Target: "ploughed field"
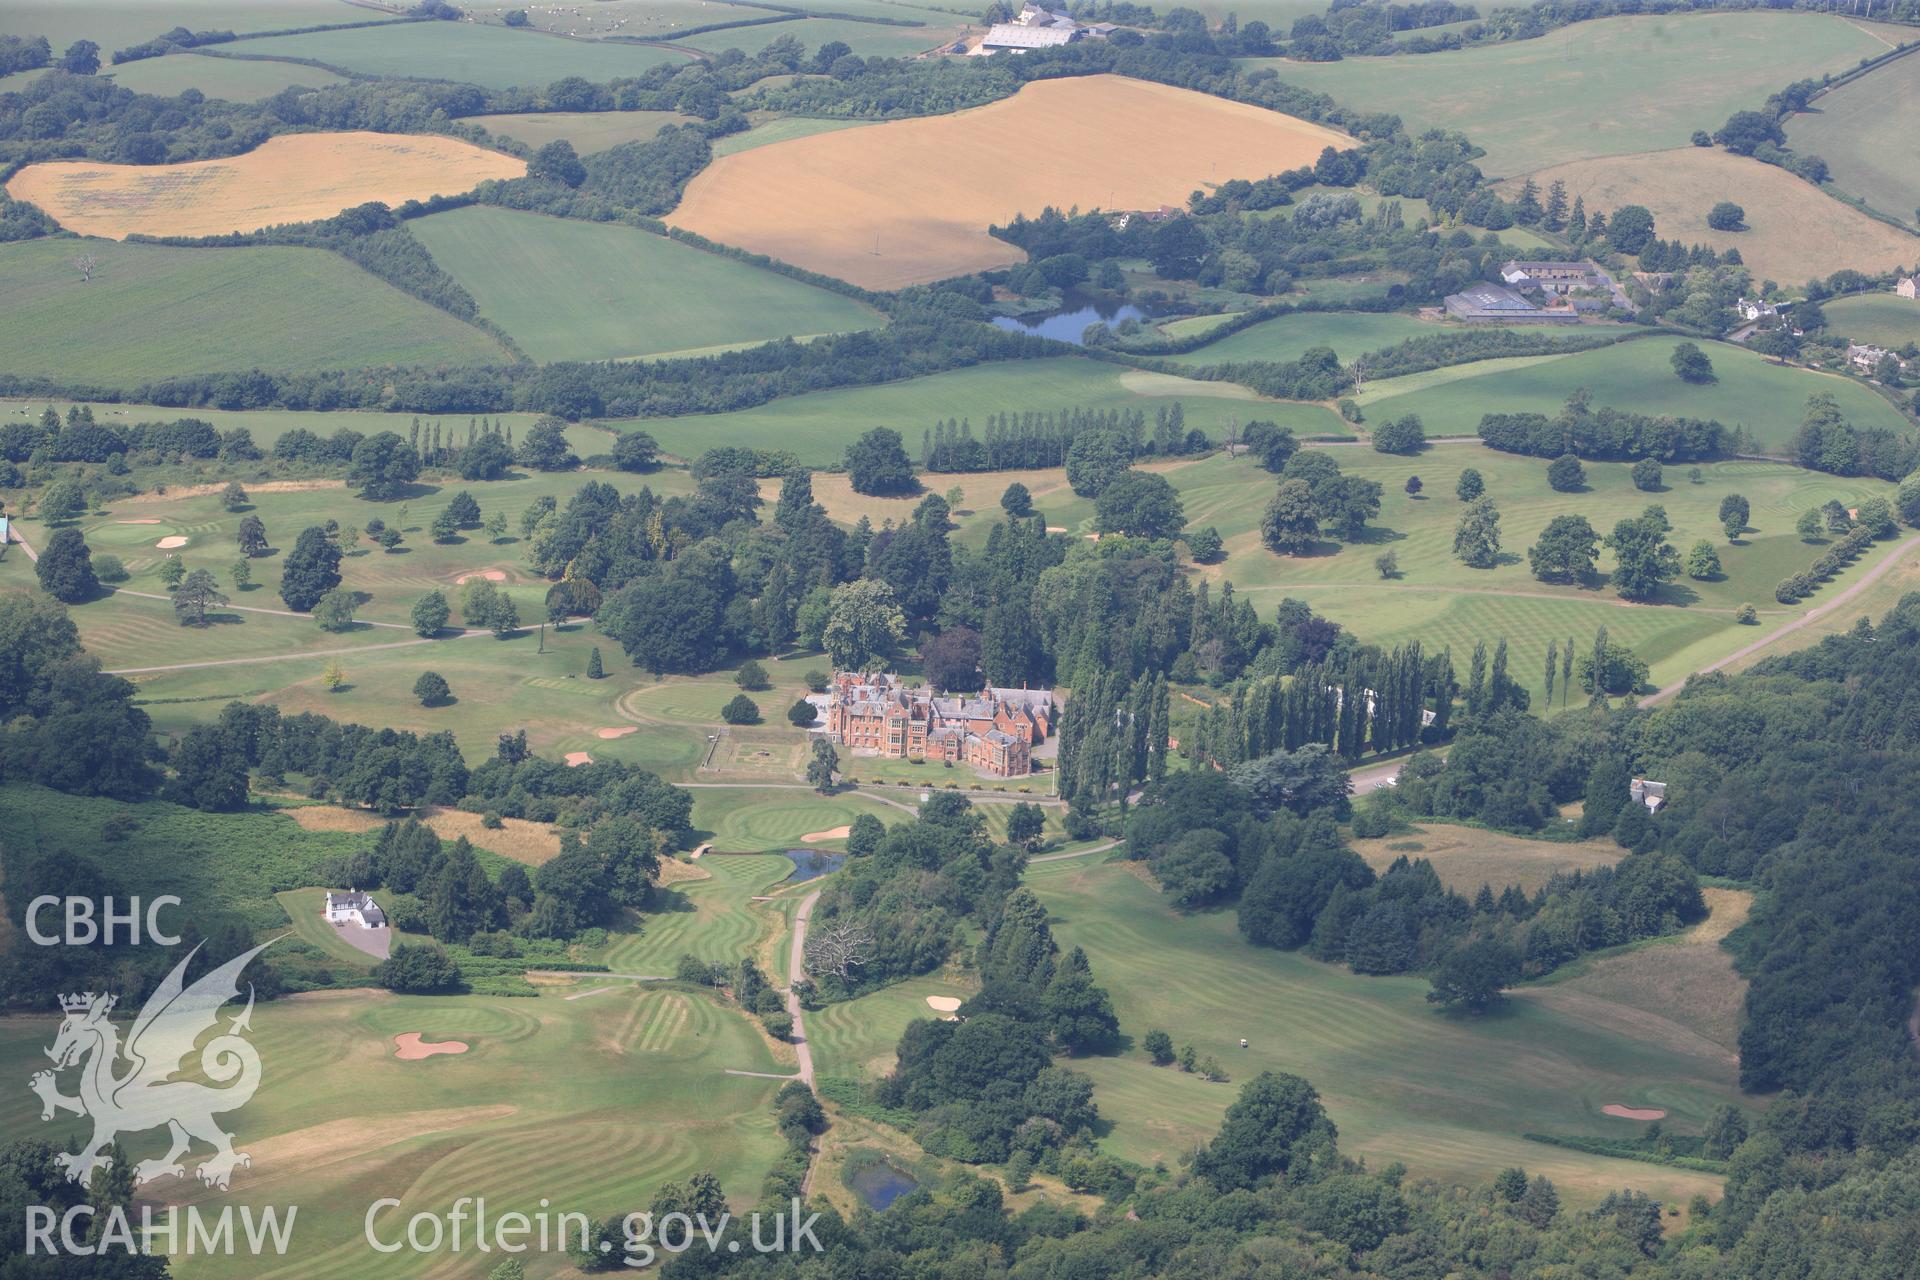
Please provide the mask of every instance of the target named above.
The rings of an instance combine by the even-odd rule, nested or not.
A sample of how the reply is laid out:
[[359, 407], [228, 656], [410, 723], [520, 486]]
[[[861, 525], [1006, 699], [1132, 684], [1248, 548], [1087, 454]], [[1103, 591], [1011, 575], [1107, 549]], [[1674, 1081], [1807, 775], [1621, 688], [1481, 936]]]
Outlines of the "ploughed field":
[[136, 233], [160, 236], [205, 236], [250, 231], [273, 225], [327, 218], [349, 207], [377, 199], [390, 205], [465, 192], [484, 180], [518, 177], [525, 172], [525, 162], [451, 138], [352, 131], [277, 136], [240, 156], [159, 166], [118, 165], [86, 161], [49, 162], [27, 166], [6, 183], [10, 196], [37, 204], [69, 230], [117, 239]]
[[1231, 177], [1269, 174], [1312, 162], [1324, 147], [1350, 145], [1346, 135], [1303, 120], [1177, 88], [1106, 75], [1033, 83], [1012, 97], [974, 110], [807, 137], [722, 157], [692, 181], [672, 222], [708, 237], [874, 288], [889, 289], [1025, 260], [1019, 248], [988, 236], [986, 227], [1048, 206], [1142, 210], [1183, 203], [1191, 190]]

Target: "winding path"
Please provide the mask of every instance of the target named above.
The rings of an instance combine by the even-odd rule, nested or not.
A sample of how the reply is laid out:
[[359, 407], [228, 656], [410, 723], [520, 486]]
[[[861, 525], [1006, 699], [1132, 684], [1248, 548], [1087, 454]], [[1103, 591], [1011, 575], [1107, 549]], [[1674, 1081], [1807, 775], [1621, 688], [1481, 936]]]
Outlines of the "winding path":
[[798, 1077], [812, 1090], [814, 1083], [814, 1064], [804, 1026], [804, 1010], [793, 986], [805, 978], [804, 953], [807, 932], [813, 907], [822, 893], [816, 889], [801, 902], [795, 917], [789, 961], [789, 985], [787, 993], [787, 1008], [792, 1021], [792, 1037], [798, 1061]]
[[1084, 857], [1109, 851], [1123, 842], [1118, 839], [1113, 839], [1084, 849], [1045, 855], [1029, 859], [1029, 865], [1053, 862]]

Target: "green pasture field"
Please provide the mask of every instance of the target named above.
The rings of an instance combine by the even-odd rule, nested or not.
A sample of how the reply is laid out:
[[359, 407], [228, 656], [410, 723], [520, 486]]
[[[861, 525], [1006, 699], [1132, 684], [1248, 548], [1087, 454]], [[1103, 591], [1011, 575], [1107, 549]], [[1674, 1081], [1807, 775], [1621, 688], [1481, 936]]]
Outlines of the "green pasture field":
[[[1365, 542], [1321, 545], [1313, 555], [1280, 558], [1258, 543], [1258, 520], [1273, 481], [1246, 459], [1218, 455], [1165, 472], [1182, 496], [1189, 526], [1215, 525], [1224, 537], [1229, 557], [1204, 571], [1210, 578], [1229, 580], [1265, 614], [1286, 595], [1302, 599], [1370, 642], [1386, 645], [1419, 639], [1428, 653], [1450, 644], [1460, 671], [1475, 642], [1509, 639], [1512, 676], [1544, 698], [1544, 652], [1548, 642], [1588, 644], [1599, 625], [1652, 665], [1655, 684], [1675, 680], [1832, 596], [1887, 551], [1879, 547], [1801, 606], [1789, 608], [1773, 602], [1774, 585], [1821, 554], [1822, 544], [1804, 544], [1792, 530], [1799, 513], [1833, 498], [1854, 506], [1862, 497], [1889, 494], [1883, 481], [1826, 476], [1781, 463], [1732, 460], [1703, 465], [1703, 484], [1689, 484], [1684, 466], [1668, 468], [1661, 492], [1635, 490], [1624, 463], [1588, 463], [1586, 492], [1561, 495], [1546, 485], [1544, 461], [1497, 453], [1477, 444], [1444, 444], [1404, 459], [1353, 446], [1329, 450], [1344, 470], [1382, 483], [1382, 511]], [[1657, 502], [1674, 526], [1668, 538], [1683, 553], [1701, 538], [1715, 545], [1726, 576], [1715, 582], [1682, 578], [1664, 587], [1655, 605], [1628, 605], [1599, 583], [1582, 589], [1539, 582], [1528, 570], [1524, 554], [1553, 516], [1580, 513], [1601, 533]], [[1502, 515], [1503, 563], [1489, 570], [1469, 569], [1452, 556], [1452, 535], [1462, 507], [1452, 493], [1460, 471], [1469, 465], [1480, 471]], [[1729, 545], [1718, 523], [1718, 502], [1731, 491], [1747, 496], [1753, 513], [1739, 545]], [[1389, 549], [1399, 561], [1400, 578], [1382, 580], [1372, 561]], [[1762, 613], [1758, 629], [1735, 624], [1733, 611], [1749, 601]], [[1424, 482], [1421, 497], [1408, 497], [1404, 482], [1415, 474]], [[1603, 549], [1598, 569], [1606, 574], [1612, 559]]]
[[1220, 313], [1185, 316], [1156, 323], [1153, 327], [1168, 337], [1183, 338], [1210, 333], [1235, 318], [1240, 311], [1228, 311]]
[[771, 116], [742, 132], [727, 135], [714, 141], [712, 147], [715, 156], [720, 157], [770, 144], [874, 123], [866, 120], [841, 120], [791, 116]]
[[[383, 1240], [400, 1240], [413, 1213], [446, 1214], [460, 1197], [485, 1197], [489, 1214], [572, 1211], [599, 1219], [644, 1207], [662, 1182], [713, 1172], [737, 1210], [752, 1203], [766, 1172], [785, 1145], [772, 1126], [776, 1080], [725, 1074], [728, 1069], [774, 1073], [782, 1069], [749, 1019], [710, 993], [618, 982], [596, 995], [584, 982], [536, 998], [404, 997], [365, 989], [296, 997], [255, 1006], [250, 1037], [263, 1063], [260, 1091], [225, 1121], [251, 1159], [225, 1193], [175, 1183], [185, 1200], [209, 1205], [299, 1205], [292, 1246], [272, 1274], [302, 1280], [377, 1270], [383, 1276], [425, 1276], [445, 1269], [449, 1255], [408, 1250], [381, 1258], [364, 1242], [362, 1223], [375, 1199], [394, 1196], [403, 1202], [374, 1219]], [[23, 1081], [57, 1026], [50, 1016], [0, 1018], [0, 1061]], [[7, 1132], [65, 1143], [84, 1132], [79, 1121], [41, 1124], [37, 1098], [16, 1088], [0, 1106]], [[259, 1261], [238, 1250], [233, 1257], [199, 1255], [174, 1261], [175, 1272], [189, 1280], [221, 1280], [260, 1275]], [[395, 1036], [418, 1032], [427, 1043], [463, 1042], [467, 1052], [404, 1062], [394, 1056]], [[161, 1154], [165, 1130], [122, 1138], [135, 1160]], [[533, 1258], [545, 1275], [565, 1259]]]
[[1721, 342], [1704, 345], [1719, 380], [1703, 385], [1684, 383], [1674, 375], [1670, 361], [1676, 340], [1655, 336], [1585, 352], [1481, 361], [1368, 383], [1357, 397], [1369, 422], [1376, 423], [1412, 412], [1420, 416], [1429, 435], [1476, 434], [1483, 415], [1496, 412], [1557, 412], [1572, 391], [1583, 386], [1593, 391], [1593, 405], [1645, 413], [1718, 420], [1727, 427], [1744, 426], [1761, 448], [1781, 452], [1802, 423], [1807, 397], [1822, 391], [1832, 394], [1844, 415], [1857, 426], [1905, 433], [1909, 424], [1893, 406], [1859, 382], [1776, 363], [1743, 348]]
[[1920, 301], [1886, 293], [1844, 298], [1823, 304], [1831, 330], [1854, 340], [1899, 349], [1910, 343], [1920, 342]]
[[729, 0], [595, 0], [588, 4], [522, 3], [518, 0], [488, 0], [478, 5], [462, 6], [465, 12], [484, 22], [503, 23], [505, 14], [518, 8], [525, 12], [530, 29], [581, 38], [672, 39], [677, 31], [724, 22], [734, 22], [778, 16], [771, 10]]
[[297, 64], [181, 54], [136, 61], [112, 67], [113, 82], [134, 92], [170, 97], [196, 88], [209, 97], [248, 103], [274, 95], [294, 85], [315, 89], [346, 83], [346, 79], [326, 70]]
[[[903, 3], [898, 0], [798, 0], [792, 4], [783, 6], [821, 15], [848, 15], [853, 17], [915, 21], [930, 25], [981, 25], [978, 11], [945, 0], [921, 5]], [[740, 30], [743, 50], [756, 51], [765, 43], [752, 44], [754, 28]], [[769, 41], [785, 27], [782, 23], [779, 28], [768, 28], [766, 34]]]
[[[474, 365], [505, 362], [510, 358], [499, 342], [447, 313], [411, 297], [329, 251], [294, 247], [194, 249], [88, 240], [41, 239], [0, 246], [0, 290], [9, 302], [0, 318], [0, 345], [8, 372], [71, 382], [129, 385], [147, 378], [257, 368], [302, 372], [376, 365]], [[91, 282], [84, 280], [72, 261], [82, 250], [98, 259]], [[301, 299], [297, 309], [286, 306], [289, 297]]]
[[1914, 163], [1912, 124], [1920, 107], [1920, 62], [1912, 54], [1875, 69], [1861, 78], [1815, 100], [1811, 111], [1789, 117], [1785, 124], [1789, 146], [1800, 153], [1819, 155], [1828, 162], [1834, 187], [1865, 200], [1876, 209], [1911, 226], [1920, 218], [1920, 174]]
[[91, 39], [100, 45], [103, 64], [114, 50], [153, 39], [176, 25], [195, 30], [230, 30], [240, 34], [327, 24], [377, 21], [394, 15], [336, 0], [108, 0], [9, 0], [0, 10], [0, 34], [47, 37], [56, 54], [78, 39]]
[[[239, 428], [247, 429], [264, 452], [285, 432], [299, 428], [324, 437], [344, 428], [367, 434], [390, 430], [406, 436], [416, 415], [365, 410], [226, 410], [200, 406], [176, 407], [131, 403], [71, 401], [64, 399], [0, 398], [0, 422], [38, 419], [48, 406], [63, 416], [75, 405], [87, 405], [102, 424], [129, 424], [155, 421], [166, 422], [188, 417], [204, 420], [223, 432]], [[583, 427], [570, 427], [567, 435], [577, 453], [605, 452], [611, 445], [607, 434]], [[541, 415], [528, 413], [485, 415], [492, 421], [514, 428], [517, 437]], [[422, 416], [423, 429], [438, 421], [444, 430], [454, 429], [464, 434], [466, 414], [440, 418]]]
[[[1414, 338], [1464, 331], [1463, 327], [1421, 320], [1406, 313], [1332, 312], [1298, 312], [1263, 321], [1187, 353], [1171, 357], [1180, 363], [1197, 366], [1244, 360], [1291, 361], [1315, 345], [1332, 347], [1343, 362]], [[1620, 326], [1584, 326], [1548, 336], [1570, 339], [1621, 332]], [[1519, 332], [1499, 325], [1503, 331]]]
[[1435, 126], [1460, 130], [1489, 153], [1478, 164], [1491, 177], [1513, 176], [1585, 157], [1634, 153], [1686, 145], [1694, 129], [1716, 129], [1735, 109], [1758, 108], [1770, 89], [1804, 77], [1839, 71], [1886, 50], [1886, 42], [1837, 16], [1796, 13], [1719, 13], [1681, 16], [1629, 16], [1578, 23], [1530, 40], [1441, 53], [1308, 64], [1269, 58], [1253, 62], [1276, 70], [1283, 81], [1330, 95], [1349, 109], [1397, 112], [1414, 131]]
[[1409, 278], [1406, 273], [1390, 269], [1379, 269], [1332, 277], [1309, 277], [1295, 282], [1293, 290], [1310, 299], [1321, 302], [1348, 303], [1385, 296], [1392, 284], [1405, 284]]
[[[1699, 1132], [1717, 1105], [1741, 1100], [1733, 1059], [1674, 1024], [1633, 1030], [1523, 995], [1499, 1013], [1477, 1019], [1440, 1013], [1423, 999], [1429, 984], [1421, 976], [1367, 977], [1289, 953], [1250, 947], [1239, 938], [1231, 911], [1183, 916], [1124, 865], [1072, 861], [1032, 867], [1027, 882], [1046, 904], [1062, 946], [1084, 946], [1135, 1046], [1118, 1057], [1081, 1058], [1072, 1065], [1095, 1079], [1095, 1100], [1111, 1127], [1101, 1139], [1106, 1150], [1135, 1161], [1173, 1163], [1214, 1132], [1242, 1082], [1265, 1069], [1297, 1073], [1316, 1086], [1339, 1129], [1343, 1151], [1375, 1161], [1403, 1160], [1415, 1175], [1480, 1183], [1511, 1164], [1551, 1177], [1564, 1195], [1585, 1203], [1628, 1184], [1677, 1205], [1696, 1192], [1717, 1193], [1719, 1179], [1698, 1173], [1614, 1161], [1525, 1142], [1522, 1133], [1634, 1135], [1638, 1126], [1600, 1114], [1607, 1103], [1661, 1106], [1675, 1132]], [[1233, 1079], [1223, 1084], [1152, 1065], [1137, 1044], [1146, 1031], [1157, 1028], [1219, 1061]]]
[[837, 294], [634, 228], [496, 209], [466, 208], [415, 221], [411, 229], [445, 269], [473, 293], [482, 310], [537, 359], [595, 359], [658, 355], [706, 346], [871, 328], [883, 321], [878, 312]]
[[808, 18], [793, 22], [707, 32], [675, 42], [688, 47], [716, 53], [735, 48], [754, 53], [778, 36], [791, 36], [801, 41], [810, 53], [826, 43], [837, 41], [848, 45], [854, 54], [863, 57], [910, 57], [952, 41], [963, 27], [979, 20], [946, 14], [945, 21], [914, 27], [832, 18]]
[[720, 444], [791, 450], [803, 463], [816, 466], [838, 465], [846, 447], [872, 426], [885, 425], [900, 431], [910, 456], [917, 457], [922, 435], [939, 419], [968, 418], [978, 435], [987, 416], [1001, 412], [1056, 411], [1076, 406], [1098, 409], [1143, 409], [1151, 422], [1156, 408], [1181, 402], [1188, 427], [1199, 427], [1218, 440], [1229, 422], [1259, 417], [1282, 421], [1301, 434], [1342, 430], [1338, 416], [1322, 406], [1262, 400], [1234, 384], [1208, 383], [1126, 369], [1080, 357], [1056, 358], [1001, 362], [875, 386], [822, 391], [728, 413], [645, 419], [605, 425], [643, 429], [653, 435], [667, 452], [689, 458]]
[[658, 46], [569, 40], [540, 33], [460, 22], [422, 22], [396, 26], [273, 37], [245, 42], [238, 50], [250, 56], [311, 59], [365, 74], [401, 78], [422, 77], [471, 83], [490, 88], [525, 86], [543, 87], [570, 74], [598, 82], [637, 75], [652, 66], [681, 61], [686, 55]]
[[468, 116], [464, 122], [484, 127], [496, 137], [509, 137], [536, 148], [557, 140], [568, 141], [579, 155], [591, 154], [625, 142], [650, 140], [666, 125], [688, 123], [692, 118], [668, 111], [538, 112]]

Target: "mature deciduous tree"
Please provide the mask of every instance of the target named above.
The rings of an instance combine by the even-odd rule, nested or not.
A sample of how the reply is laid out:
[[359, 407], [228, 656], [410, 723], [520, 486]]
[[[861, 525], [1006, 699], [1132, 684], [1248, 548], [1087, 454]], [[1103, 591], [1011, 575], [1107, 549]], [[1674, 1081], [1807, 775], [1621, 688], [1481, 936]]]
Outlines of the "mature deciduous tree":
[[1317, 539], [1319, 528], [1319, 517], [1311, 489], [1306, 480], [1296, 479], [1283, 480], [1263, 513], [1261, 523], [1262, 540], [1269, 549], [1279, 554], [1299, 554], [1311, 549]]
[[884, 582], [871, 579], [862, 579], [837, 587], [832, 594], [832, 604], [823, 634], [824, 647], [837, 669], [865, 670], [873, 663], [890, 657], [905, 639], [905, 620], [892, 589]]
[[171, 603], [181, 625], [204, 626], [208, 623], [208, 611], [229, 604], [228, 597], [220, 592], [212, 573], [201, 568], [189, 572], [173, 593]]
[[64, 528], [55, 532], [43, 550], [35, 566], [36, 575], [43, 590], [57, 599], [67, 603], [75, 603], [91, 598], [100, 588], [93, 569], [90, 550], [82, 533], [78, 529]]
[[1555, 582], [1579, 582], [1592, 573], [1598, 557], [1599, 536], [1585, 517], [1577, 515], [1560, 515], [1551, 521], [1528, 553], [1531, 570], [1540, 580]]
[[1490, 497], [1472, 499], [1457, 524], [1453, 546], [1455, 556], [1470, 567], [1489, 568], [1497, 564], [1501, 545], [1499, 527], [1501, 515]]
[[875, 427], [866, 432], [845, 449], [844, 464], [852, 488], [859, 493], [878, 496], [911, 494], [917, 483], [900, 435], [891, 428]]

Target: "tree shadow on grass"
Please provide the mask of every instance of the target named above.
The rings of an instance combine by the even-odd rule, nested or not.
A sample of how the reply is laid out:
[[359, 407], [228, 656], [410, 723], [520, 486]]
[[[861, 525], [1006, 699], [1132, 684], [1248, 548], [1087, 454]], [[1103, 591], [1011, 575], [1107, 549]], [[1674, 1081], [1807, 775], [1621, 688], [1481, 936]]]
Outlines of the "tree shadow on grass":
[[698, 906], [684, 893], [675, 889], [655, 885], [649, 895], [647, 907], [647, 915], [696, 912]]
[[[1701, 597], [1697, 591], [1679, 581], [1662, 583], [1650, 596], [1635, 600], [1626, 600], [1630, 604], [1653, 606], [1686, 607], [1700, 602]], [[1611, 575], [1596, 575], [1596, 586], [1612, 587]]]
[[1347, 544], [1359, 546], [1385, 544], [1406, 540], [1409, 535], [1386, 526], [1366, 525], [1356, 535], [1347, 540]]

